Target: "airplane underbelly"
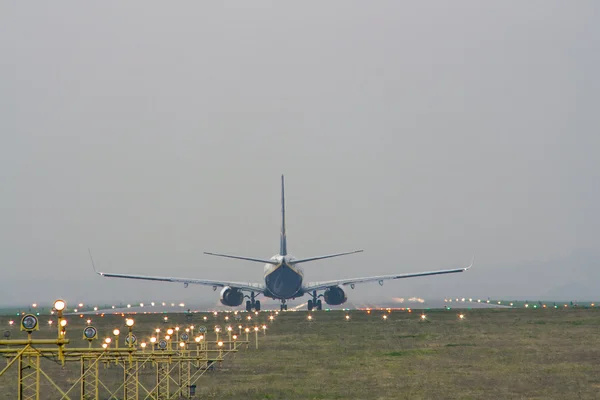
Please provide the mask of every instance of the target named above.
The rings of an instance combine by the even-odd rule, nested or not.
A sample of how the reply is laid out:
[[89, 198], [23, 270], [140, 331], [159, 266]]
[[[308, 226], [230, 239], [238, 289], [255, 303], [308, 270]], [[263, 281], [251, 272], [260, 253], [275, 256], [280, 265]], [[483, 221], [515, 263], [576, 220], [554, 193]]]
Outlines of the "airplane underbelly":
[[282, 265], [277, 268], [265, 276], [265, 283], [269, 292], [277, 298], [284, 299], [289, 299], [294, 297], [300, 290], [302, 286], [302, 282], [303, 278], [302, 275], [286, 265]]

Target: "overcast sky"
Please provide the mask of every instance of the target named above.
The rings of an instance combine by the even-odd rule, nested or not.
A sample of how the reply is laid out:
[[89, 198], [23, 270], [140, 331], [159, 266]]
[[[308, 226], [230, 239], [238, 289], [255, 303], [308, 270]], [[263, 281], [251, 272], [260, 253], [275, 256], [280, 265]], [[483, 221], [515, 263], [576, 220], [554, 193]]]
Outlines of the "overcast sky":
[[[579, 248], [599, 248], [599, 189], [600, 4], [595, 1], [502, 1], [435, 2], [379, 1], [175, 3], [151, 2], [51, 3], [1, 2], [0, 12], [0, 304], [51, 300], [59, 296], [74, 300], [162, 298], [185, 301], [216, 298], [211, 288], [103, 279], [93, 274], [87, 253], [90, 246], [98, 268], [105, 271], [261, 282], [263, 265], [208, 257], [202, 251], [225, 252], [263, 258], [278, 253], [280, 175], [286, 174], [288, 250], [298, 258], [363, 248], [362, 254], [304, 265], [307, 281], [466, 266], [474, 253], [477, 263], [469, 278], [474, 288], [486, 278], [486, 269], [536, 260], [560, 258]], [[387, 283], [382, 290], [396, 295], [417, 284], [425, 294], [449, 293], [466, 274]], [[377, 284], [358, 287], [350, 296], [370, 296], [382, 289]]]

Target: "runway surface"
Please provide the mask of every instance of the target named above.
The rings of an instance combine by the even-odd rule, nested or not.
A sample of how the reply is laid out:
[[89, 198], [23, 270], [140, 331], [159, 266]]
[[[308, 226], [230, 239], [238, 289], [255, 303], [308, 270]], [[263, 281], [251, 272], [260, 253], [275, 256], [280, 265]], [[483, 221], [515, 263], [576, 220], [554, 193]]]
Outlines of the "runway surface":
[[[447, 299], [427, 300], [414, 298], [412, 299], [402, 299], [398, 298], [385, 301], [367, 302], [354, 302], [350, 301], [340, 306], [333, 306], [323, 305], [324, 309], [338, 310], [345, 309], [355, 310], [358, 309], [413, 309], [417, 310], [422, 309], [443, 309], [449, 307], [453, 309], [474, 309], [497, 308], [510, 308], [510, 305], [503, 305], [488, 303], [484, 301], [455, 299], [451, 301]], [[127, 305], [115, 305], [114, 308], [104, 308], [96, 310], [83, 310], [73, 314], [81, 314], [86, 315], [102, 313], [165, 313], [210, 312], [245, 311], [244, 307], [229, 307], [214, 303], [186, 304], [182, 306], [177, 303], [156, 303], [154, 306], [148, 305], [141, 306], [132, 304], [128, 307]], [[288, 306], [288, 311], [307, 311], [307, 306], [306, 302], [290, 302]], [[262, 306], [262, 311], [271, 310], [275, 311], [279, 310], [279, 303], [274, 301], [263, 301]]]

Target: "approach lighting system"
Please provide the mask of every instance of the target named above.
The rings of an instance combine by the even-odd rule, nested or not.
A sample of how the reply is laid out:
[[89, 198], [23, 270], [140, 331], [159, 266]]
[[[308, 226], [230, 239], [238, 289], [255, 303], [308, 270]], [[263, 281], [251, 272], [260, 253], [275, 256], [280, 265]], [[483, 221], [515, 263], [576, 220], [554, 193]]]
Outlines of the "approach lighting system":
[[131, 328], [132, 327], [134, 326], [134, 320], [130, 318], [128, 319], [126, 319], [126, 326]]
[[56, 309], [58, 311], [63, 311], [66, 307], [66, 302], [63, 300], [59, 299], [54, 302], [54, 309]]
[[153, 345], [156, 341], [157, 340], [156, 337], [152, 337], [151, 336], [150, 341]]
[[114, 329], [113, 331], [113, 335], [116, 336], [118, 336], [120, 334], [120, 330], [118, 329]]
[[173, 329], [169, 328], [168, 330], [167, 328], [167, 333], [169, 336], [173, 335], [174, 332]]
[[60, 322], [60, 326], [63, 327], [65, 327], [67, 325], [67, 321], [66, 319], [62, 319]]
[[97, 330], [96, 328], [92, 326], [87, 326], [89, 327], [84, 328], [83, 333], [83, 338], [90, 341], [95, 339], [97, 336]]
[[22, 318], [21, 325], [21, 330], [28, 331], [26, 332], [30, 333], [35, 330], [39, 330], [38, 321], [37, 317], [31, 314], [27, 314]]
[[164, 340], [160, 340], [158, 344], [159, 349], [164, 350], [167, 348], [167, 341], [163, 339]]

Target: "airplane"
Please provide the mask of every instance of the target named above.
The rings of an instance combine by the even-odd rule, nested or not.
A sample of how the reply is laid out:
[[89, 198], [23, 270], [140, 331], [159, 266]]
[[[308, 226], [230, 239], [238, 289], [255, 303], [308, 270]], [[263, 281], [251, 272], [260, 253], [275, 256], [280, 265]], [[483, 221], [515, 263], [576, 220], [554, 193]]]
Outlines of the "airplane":
[[215, 291], [220, 287], [220, 303], [226, 306], [238, 307], [246, 300], [246, 311], [261, 310], [261, 304], [257, 297], [262, 294], [265, 298], [269, 298], [281, 301], [280, 310], [287, 310], [287, 301], [308, 295], [312, 298], [307, 301], [308, 311], [315, 309], [322, 310], [322, 303], [321, 298], [329, 305], [341, 305], [347, 301], [346, 290], [347, 285], [353, 290], [356, 284], [370, 282], [377, 282], [382, 286], [384, 281], [390, 280], [464, 272], [468, 270], [473, 264], [474, 258], [469, 266], [463, 268], [439, 270], [426, 272], [374, 276], [304, 283], [304, 271], [299, 264], [363, 252], [358, 250], [321, 256], [298, 259], [288, 253], [287, 248], [285, 217], [285, 199], [284, 176], [281, 175], [281, 219], [280, 248], [279, 253], [268, 259], [261, 259], [224, 254], [203, 252], [207, 255], [247, 261], [265, 264], [264, 269], [264, 283], [242, 282], [171, 277], [138, 275], [97, 272], [90, 251], [90, 256], [94, 272], [103, 277], [133, 279], [153, 281], [181, 283], [187, 288], [189, 284], [194, 284], [212, 286]]

